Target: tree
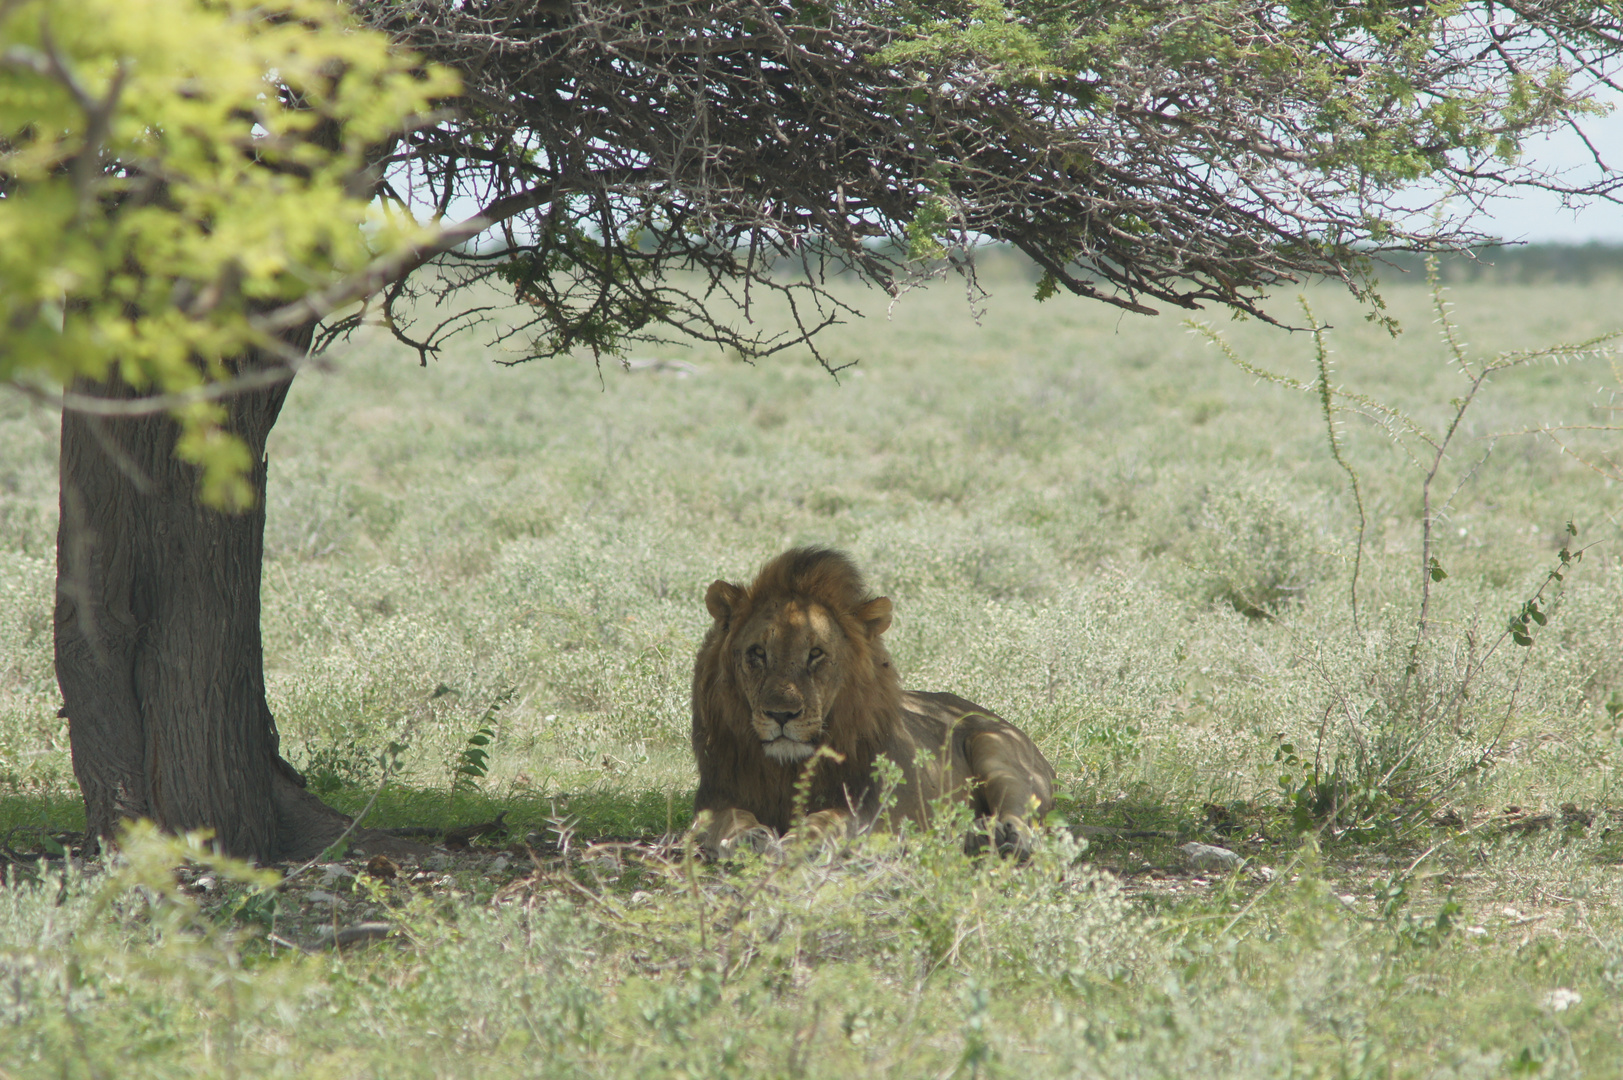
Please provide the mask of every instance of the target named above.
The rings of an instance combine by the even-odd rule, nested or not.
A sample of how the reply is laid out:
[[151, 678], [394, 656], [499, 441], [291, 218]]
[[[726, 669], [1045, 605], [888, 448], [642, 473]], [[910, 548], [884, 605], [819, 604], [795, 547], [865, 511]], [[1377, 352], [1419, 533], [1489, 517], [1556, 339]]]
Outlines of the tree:
[[[385, 321], [426, 360], [447, 336], [479, 322], [474, 306], [438, 326], [414, 327], [408, 301], [426, 288], [447, 297], [475, 280], [499, 279], [529, 311], [527, 356], [618, 352], [628, 341], [675, 334], [729, 345], [754, 358], [802, 341], [850, 313], [824, 286], [828, 272], [851, 270], [895, 295], [922, 277], [957, 270], [974, 286], [973, 248], [987, 238], [1015, 245], [1043, 268], [1039, 297], [1063, 291], [1138, 311], [1217, 304], [1264, 318], [1268, 291], [1306, 276], [1332, 275], [1380, 308], [1373, 277], [1383, 251], [1456, 249], [1483, 241], [1464, 216], [1426, 214], [1442, 185], [1468, 210], [1493, 191], [1518, 184], [1615, 199], [1616, 181], [1553, 177], [1518, 159], [1523, 138], [1597, 115], [1623, 33], [1618, 4], [1466, 2], [933, 2], [749, 0], [651, 5], [605, 0], [351, 0], [362, 22], [462, 75], [463, 88], [440, 114], [392, 127], [330, 105], [356, 72], [315, 66], [308, 81], [256, 55], [300, 130], [298, 153], [345, 146], [346, 178], [370, 174], [381, 202], [444, 217], [471, 203], [481, 210], [435, 243], [418, 238], [365, 266], [340, 226], [254, 292], [223, 271], [203, 278], [139, 264], [121, 270], [136, 291], [107, 299], [191, 329], [230, 295], [252, 334], [188, 343], [179, 386], [218, 395], [211, 419], [151, 415], [113, 422], [106, 413], [167, 384], [139, 368], [99, 390], [82, 382], [64, 418], [58, 669], [92, 828], [149, 810], [167, 827], [211, 824], [229, 851], [263, 858], [308, 849], [337, 828], [280, 759], [259, 673], [257, 589], [262, 500], [234, 519], [203, 508], [194, 491], [199, 438], [248, 447], [237, 468], [203, 469], [203, 495], [242, 504], [265, 482], [262, 443], [282, 401], [290, 351], [331, 340], [359, 324], [353, 310], [311, 327], [375, 284]], [[161, 191], [171, 180], [100, 137], [94, 92], [55, 122], [102, 156], [59, 151], [40, 174], [57, 185], [94, 176], [120, 221], [143, 183]], [[231, 112], [239, 174], [277, 182], [297, 172]], [[747, 314], [759, 289], [786, 297], [796, 325], [776, 337], [732, 320], [732, 303]], [[52, 88], [51, 45], [43, 35], [11, 69]], [[319, 35], [330, 23], [291, 1], [257, 32], [283, 33], [293, 12]], [[15, 147], [44, 143], [13, 105], [0, 132]], [[63, 328], [94, 325], [95, 306], [74, 291]], [[442, 254], [428, 276], [414, 273], [440, 248], [490, 227], [488, 239]], [[119, 49], [108, 46], [98, 87], [117, 89]], [[369, 85], [419, 70], [397, 55]], [[79, 766], [80, 758], [122, 764], [111, 781]], [[109, 345], [109, 357], [140, 355], [127, 337]], [[271, 312], [260, 311], [314, 285], [318, 292]], [[161, 719], [185, 712], [182, 738]]]
[[308, 794], [279, 754], [275, 723], [265, 703], [258, 624], [265, 442], [315, 322], [296, 301], [316, 284], [338, 292], [365, 287], [368, 272], [413, 256], [436, 235], [403, 218], [381, 219], [371, 209], [370, 149], [455, 85], [447, 73], [423, 66], [328, 3], [70, 1], [0, 4], [0, 377], [40, 395], [43, 379], [71, 387], [62, 423], [56, 655], [74, 762], [93, 834], [110, 835], [122, 819], [148, 817], [171, 830], [211, 827], [226, 850], [264, 858], [317, 846], [346, 823]]

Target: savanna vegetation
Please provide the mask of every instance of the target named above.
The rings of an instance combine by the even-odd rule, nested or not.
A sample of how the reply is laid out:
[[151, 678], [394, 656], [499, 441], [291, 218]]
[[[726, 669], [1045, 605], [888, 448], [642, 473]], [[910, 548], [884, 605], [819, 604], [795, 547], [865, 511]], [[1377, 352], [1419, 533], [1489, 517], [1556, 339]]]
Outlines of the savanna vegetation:
[[[834, 380], [806, 353], [748, 364], [710, 349], [647, 348], [624, 366], [568, 357], [512, 369], [470, 337], [426, 369], [379, 331], [298, 380], [270, 441], [264, 608], [267, 691], [286, 753], [324, 799], [377, 825], [503, 823], [453, 852], [373, 867], [335, 851], [285, 884], [188, 843], [139, 833], [106, 863], [64, 858], [83, 825], [51, 663], [56, 419], [18, 397], [0, 398], [0, 790], [7, 886], [0, 893], [0, 1065], [8, 1075], [1291, 1076], [1609, 1076], [1623, 1064], [1617, 760], [1623, 705], [1623, 533], [1616, 465], [1616, 362], [1584, 349], [1496, 373], [1469, 402], [1421, 509], [1435, 455], [1413, 429], [1444, 433], [1470, 389], [1459, 364], [1616, 329], [1620, 283], [1459, 288], [1450, 344], [1425, 287], [1388, 287], [1393, 340], [1341, 291], [1311, 292], [1330, 378], [1311, 335], [1219, 319], [1208, 335], [1174, 321], [1030, 300], [1035, 280], [994, 261], [986, 274], [998, 301], [976, 322], [952, 287], [889, 298], [837, 281], [841, 296], [874, 316], [824, 335], [825, 358], [861, 362]], [[897, 606], [889, 645], [908, 685], [964, 693], [1023, 725], [1059, 769], [1060, 811], [1029, 863], [965, 858], [955, 822], [936, 830], [708, 867], [682, 857], [694, 777], [686, 740], [688, 681], [711, 579], [740, 579], [787, 544], [844, 547]], [[1192, 865], [1178, 847], [1194, 840], [1247, 858], [1235, 873]], [[1222, 344], [1247, 365], [1298, 380], [1295, 391], [1228, 362]]]
[[[1380, 2], [898, 3], [747, 1], [646, 4], [512, 0], [16, 0], [0, 11], [0, 381], [63, 408], [55, 626], [56, 676], [90, 834], [112, 840], [121, 822], [146, 818], [173, 834], [207, 828], [222, 851], [263, 862], [320, 854], [349, 826], [286, 758], [266, 686], [261, 625], [266, 442], [298, 368], [377, 318], [425, 362], [491, 310], [474, 299], [490, 284], [529, 313], [504, 327], [511, 358], [620, 355], [643, 343], [700, 339], [758, 358], [808, 346], [850, 311], [823, 280], [849, 272], [894, 297], [950, 266], [980, 302], [968, 254], [989, 239], [1014, 247], [1041, 269], [1036, 294], [1098, 301], [1137, 313], [1212, 305], [1271, 321], [1270, 296], [1304, 279], [1331, 278], [1368, 301], [1375, 256], [1456, 251], [1486, 241], [1470, 211], [1494, 195], [1531, 187], [1578, 204], [1623, 202], [1617, 179], [1594, 151], [1588, 167], [1557, 171], [1523, 152], [1528, 140], [1564, 130], [1581, 137], [1609, 111], [1621, 34], [1616, 3]], [[488, 734], [465, 746], [469, 776], [488, 763]], [[1401, 712], [1424, 689], [1404, 676]]]

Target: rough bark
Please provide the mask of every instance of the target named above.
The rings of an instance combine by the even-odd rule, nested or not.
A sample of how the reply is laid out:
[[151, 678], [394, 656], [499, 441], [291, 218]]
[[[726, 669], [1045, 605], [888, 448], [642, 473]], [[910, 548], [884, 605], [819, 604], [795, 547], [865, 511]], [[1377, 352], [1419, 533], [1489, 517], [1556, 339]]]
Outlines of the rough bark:
[[[302, 777], [280, 756], [278, 730], [265, 698], [259, 614], [265, 500], [247, 512], [228, 515], [197, 501], [197, 469], [174, 457], [178, 429], [166, 414], [112, 418], [65, 411], [61, 431], [61, 492], [55, 625], [56, 668], [90, 835], [112, 838], [123, 820], [146, 817], [171, 832], [210, 827], [224, 852], [260, 861], [309, 856], [336, 838], [349, 821], [304, 790]], [[265, 442], [287, 393], [286, 383], [229, 398], [230, 425], [255, 455], [254, 486], [263, 494], [266, 477]], [[82, 393], [129, 398], [136, 391], [117, 379], [77, 386]]]

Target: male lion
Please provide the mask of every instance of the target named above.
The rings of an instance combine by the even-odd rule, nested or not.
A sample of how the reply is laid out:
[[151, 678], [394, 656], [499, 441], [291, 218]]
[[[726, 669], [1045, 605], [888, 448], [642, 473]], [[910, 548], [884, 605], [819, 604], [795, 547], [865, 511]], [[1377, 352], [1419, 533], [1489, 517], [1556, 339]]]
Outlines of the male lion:
[[1051, 809], [1054, 770], [1027, 735], [991, 712], [949, 693], [904, 692], [880, 637], [891, 623], [892, 602], [869, 596], [862, 577], [845, 555], [824, 548], [790, 549], [766, 564], [748, 589], [719, 579], [707, 589], [706, 605], [714, 621], [698, 653], [694, 674], [692, 739], [699, 775], [695, 812], [710, 811], [710, 822], [700, 835], [701, 850], [712, 859], [740, 842], [759, 848], [790, 829], [798, 781], [806, 785], [805, 818], [799, 830], [815, 837], [868, 824], [879, 815], [883, 794], [873, 767], [882, 754], [902, 770], [890, 819], [925, 821], [930, 803], [947, 794], [972, 806], [981, 828], [965, 841], [971, 853], [987, 844], [987, 826], [1000, 853], [1029, 853], [1029, 818]]

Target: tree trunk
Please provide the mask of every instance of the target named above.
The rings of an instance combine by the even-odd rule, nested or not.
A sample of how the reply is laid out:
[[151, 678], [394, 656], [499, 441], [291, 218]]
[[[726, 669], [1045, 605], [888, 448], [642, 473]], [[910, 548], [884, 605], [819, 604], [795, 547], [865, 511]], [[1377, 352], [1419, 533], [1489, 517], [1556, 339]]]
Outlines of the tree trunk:
[[[247, 443], [256, 463], [251, 481], [260, 497], [251, 511], [229, 515], [197, 502], [197, 468], [174, 458], [178, 427], [164, 414], [115, 419], [65, 411], [62, 419], [55, 656], [77, 779], [84, 797], [90, 836], [112, 837], [123, 820], [146, 817], [172, 833], [209, 827], [223, 852], [259, 861], [308, 857], [336, 839], [349, 821], [304, 790], [302, 777], [279, 755], [279, 736], [265, 697], [260, 619], [266, 439], [286, 397], [286, 383], [228, 398], [231, 429]], [[107, 383], [80, 383], [78, 391], [117, 398], [134, 397], [135, 390], [115, 377]]]

